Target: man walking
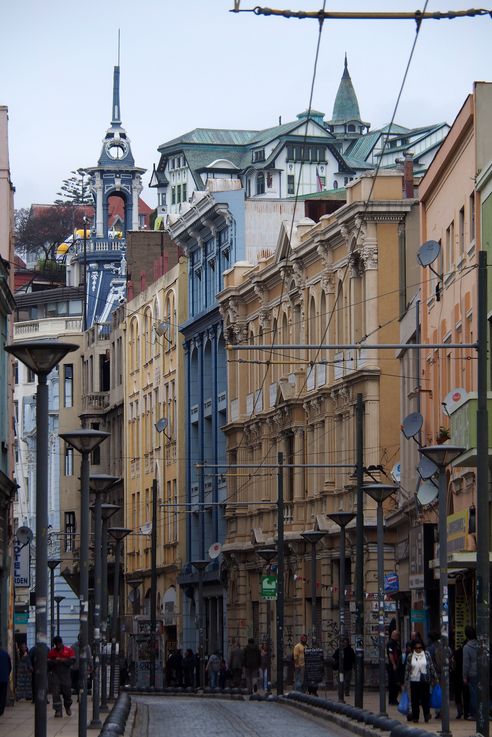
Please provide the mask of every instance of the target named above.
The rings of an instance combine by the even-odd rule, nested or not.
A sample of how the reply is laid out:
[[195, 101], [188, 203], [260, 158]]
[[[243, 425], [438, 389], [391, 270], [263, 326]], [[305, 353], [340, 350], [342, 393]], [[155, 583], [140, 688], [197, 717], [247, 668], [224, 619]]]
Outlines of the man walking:
[[294, 665], [294, 686], [296, 691], [304, 691], [305, 669], [305, 650], [307, 643], [307, 634], [302, 634], [298, 643], [294, 647], [293, 653]]
[[388, 700], [390, 705], [398, 705], [398, 696], [402, 679], [402, 656], [399, 640], [399, 632], [393, 629], [387, 647], [387, 654], [388, 662], [387, 666], [388, 674]]
[[[349, 638], [346, 636], [343, 640], [343, 672], [344, 692], [345, 696], [350, 695], [350, 689], [353, 669], [355, 665], [355, 652], [350, 644]], [[333, 667], [335, 670], [339, 669], [339, 662], [340, 658], [339, 653], [339, 648], [337, 648], [333, 655], [334, 663]]]
[[469, 719], [476, 719], [477, 701], [478, 675], [478, 642], [476, 638], [476, 632], [473, 627], [469, 625], [465, 627], [465, 634], [467, 641], [463, 648], [463, 683], [468, 687], [469, 695]]
[[238, 688], [241, 684], [243, 665], [243, 661], [244, 655], [239, 640], [234, 640], [232, 646], [229, 659], [229, 669], [232, 675], [232, 681], [233, 687]]
[[55, 636], [53, 641], [54, 647], [49, 651], [48, 658], [48, 663], [52, 673], [52, 685], [53, 707], [55, 711], [55, 717], [62, 718], [62, 698], [67, 716], [71, 716], [71, 667], [75, 660], [75, 654], [72, 648], [64, 645], [61, 636]]
[[8, 686], [10, 675], [12, 669], [11, 658], [7, 651], [0, 647], [0, 717], [4, 712], [6, 704]]

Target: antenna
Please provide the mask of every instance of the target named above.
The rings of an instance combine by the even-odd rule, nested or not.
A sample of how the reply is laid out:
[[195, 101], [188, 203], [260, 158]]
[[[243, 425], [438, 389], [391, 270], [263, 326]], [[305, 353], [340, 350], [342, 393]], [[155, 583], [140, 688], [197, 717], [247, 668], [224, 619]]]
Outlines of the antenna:
[[430, 479], [433, 475], [437, 474], [439, 470], [435, 463], [425, 456], [421, 455], [421, 459], [418, 466], [417, 465], [417, 470], [422, 480], [426, 480]]
[[120, 29], [118, 29], [118, 35], [117, 54], [117, 65], [119, 68], [120, 64]]
[[434, 502], [438, 495], [438, 488], [436, 484], [431, 480], [426, 480], [421, 485], [417, 494], [417, 498], [421, 505], [424, 506]]
[[163, 417], [158, 420], [155, 424], [155, 429], [156, 427], [157, 432], [161, 433], [162, 432], [166, 429], [168, 425], [168, 419]]
[[439, 282], [442, 282], [443, 275], [438, 273], [431, 265], [439, 256], [441, 251], [441, 247], [440, 243], [434, 240], [428, 240], [422, 244], [417, 253], [417, 262], [423, 267], [429, 267], [433, 274], [437, 277], [439, 281], [436, 285], [436, 301], [440, 301], [440, 292], [441, 288]]

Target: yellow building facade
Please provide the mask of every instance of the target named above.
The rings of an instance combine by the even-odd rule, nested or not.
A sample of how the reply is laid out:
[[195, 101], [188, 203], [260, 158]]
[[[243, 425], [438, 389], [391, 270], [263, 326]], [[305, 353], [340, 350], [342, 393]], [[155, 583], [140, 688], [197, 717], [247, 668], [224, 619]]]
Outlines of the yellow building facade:
[[[152, 501], [152, 482], [157, 481], [157, 619], [160, 635], [160, 653], [162, 658], [180, 642], [180, 605], [176, 577], [184, 561], [185, 515], [179, 504], [183, 502], [184, 464], [184, 432], [178, 416], [178, 408], [183, 406], [184, 396], [183, 352], [177, 326], [186, 319], [187, 311], [187, 272], [185, 259], [181, 258], [178, 264], [128, 303], [124, 325], [126, 390], [125, 405], [125, 526], [132, 530], [125, 542], [125, 574], [127, 586], [126, 600], [130, 658], [137, 659], [138, 655], [133, 638], [145, 633], [150, 616]], [[136, 587], [131, 585], [131, 581], [140, 582]]]

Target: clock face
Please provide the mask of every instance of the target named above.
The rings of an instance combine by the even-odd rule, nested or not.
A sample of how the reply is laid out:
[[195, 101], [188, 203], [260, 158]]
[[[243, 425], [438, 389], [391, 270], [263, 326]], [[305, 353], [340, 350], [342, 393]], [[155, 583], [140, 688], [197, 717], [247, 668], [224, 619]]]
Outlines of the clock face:
[[116, 160], [124, 158], [127, 155], [128, 147], [126, 143], [120, 140], [111, 142], [106, 145], [106, 151], [110, 157]]

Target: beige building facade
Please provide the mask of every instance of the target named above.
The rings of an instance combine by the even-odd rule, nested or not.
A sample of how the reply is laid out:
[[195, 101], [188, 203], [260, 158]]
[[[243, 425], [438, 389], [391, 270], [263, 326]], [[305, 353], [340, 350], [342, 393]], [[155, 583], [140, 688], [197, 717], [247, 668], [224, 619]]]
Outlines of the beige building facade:
[[[405, 281], [406, 221], [414, 217], [415, 200], [403, 196], [401, 171], [380, 173], [376, 180], [368, 174], [347, 187], [347, 204], [315, 224], [307, 219], [283, 225], [275, 254], [254, 266], [239, 264], [225, 274], [225, 288], [219, 297], [230, 344], [248, 344], [248, 351], [228, 351], [229, 416], [226, 431], [229, 464], [254, 464], [258, 469], [230, 469], [227, 538], [223, 551], [229, 568], [228, 609], [229, 637], [265, 639], [267, 608], [260, 595], [260, 577], [264, 566], [257, 549], [275, 545], [277, 512], [276, 470], [261, 466], [276, 463], [279, 451], [290, 468], [284, 472], [286, 560], [285, 591], [285, 655], [312, 621], [310, 570], [311, 549], [300, 535], [313, 528], [327, 532], [317, 547], [317, 607], [322, 647], [329, 655], [337, 645], [339, 582], [339, 531], [326, 515], [340, 511], [355, 512], [355, 406], [358, 393], [362, 394], [364, 409], [364, 467], [372, 467], [375, 480], [387, 481], [399, 453], [399, 366], [395, 352], [341, 347], [356, 344], [398, 343], [399, 337], [400, 293]], [[374, 633], [373, 597], [376, 591], [375, 508], [369, 498], [364, 503], [366, 622], [365, 637], [366, 659], [370, 664], [378, 659]], [[355, 522], [347, 527], [347, 624], [353, 643], [355, 600]], [[394, 571], [394, 551], [387, 535], [385, 551], [385, 571]], [[388, 512], [398, 501], [388, 501]]]

